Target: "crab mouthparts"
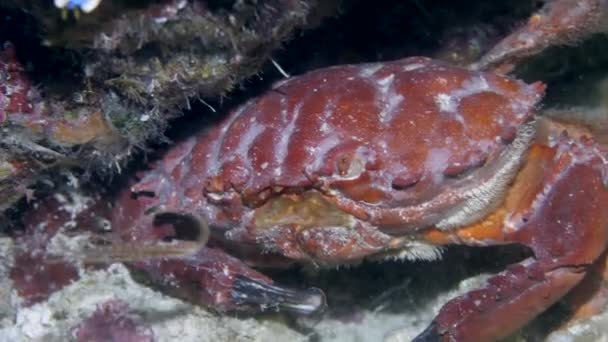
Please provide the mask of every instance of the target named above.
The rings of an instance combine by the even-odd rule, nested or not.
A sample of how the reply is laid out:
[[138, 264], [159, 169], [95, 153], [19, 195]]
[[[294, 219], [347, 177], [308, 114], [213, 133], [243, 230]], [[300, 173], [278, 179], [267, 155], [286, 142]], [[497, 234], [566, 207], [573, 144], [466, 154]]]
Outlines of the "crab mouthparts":
[[352, 227], [354, 224], [354, 217], [334, 205], [325, 199], [322, 194], [316, 191], [307, 191], [300, 194], [283, 194], [271, 199], [261, 207], [256, 210], [255, 219], [255, 226], [260, 229], [273, 228], [271, 227], [288, 225], [294, 227], [298, 230], [315, 227]]

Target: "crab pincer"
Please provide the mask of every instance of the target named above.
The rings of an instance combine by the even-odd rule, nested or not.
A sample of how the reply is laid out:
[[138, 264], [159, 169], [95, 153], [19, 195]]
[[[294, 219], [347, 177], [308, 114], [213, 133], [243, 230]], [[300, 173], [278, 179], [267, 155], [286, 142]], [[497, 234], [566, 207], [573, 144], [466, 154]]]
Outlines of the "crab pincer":
[[[141, 183], [122, 195], [122, 209], [115, 211], [112, 222], [122, 236], [123, 241], [129, 241], [129, 245], [133, 247], [132, 256], [124, 259], [135, 269], [145, 272], [147, 278], [171, 293], [196, 303], [224, 311], [234, 310], [241, 311], [279, 311], [307, 315], [316, 314], [325, 310], [326, 302], [323, 292], [315, 288], [298, 289], [277, 285], [269, 278], [254, 270], [244, 262], [219, 248], [205, 245], [209, 239], [214, 240], [205, 220], [196, 213], [192, 214], [165, 206], [148, 206], [155, 198], [146, 190], [141, 189], [141, 185], [154, 186], [157, 195], [169, 194], [169, 187], [162, 189], [157, 186], [166, 186], [167, 182], [152, 182]], [[143, 254], [137, 251], [138, 246], [154, 245], [154, 241], [171, 240], [180, 240], [173, 253], [169, 247], [160, 248], [155, 255], [147, 251]], [[197, 243], [184, 246], [184, 241], [196, 241]], [[129, 225], [133, 218], [137, 218], [136, 225]], [[105, 253], [110, 256], [116, 253]], [[170, 199], [164, 203], [171, 203]]]

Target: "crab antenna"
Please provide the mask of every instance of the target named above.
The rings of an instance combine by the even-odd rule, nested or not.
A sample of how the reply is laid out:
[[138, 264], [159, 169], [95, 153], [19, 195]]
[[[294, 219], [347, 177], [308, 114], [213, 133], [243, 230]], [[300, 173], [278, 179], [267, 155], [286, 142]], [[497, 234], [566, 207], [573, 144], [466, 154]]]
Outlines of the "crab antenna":
[[[169, 242], [155, 241], [145, 241], [117, 242], [106, 239], [102, 239], [100, 243], [93, 243], [90, 238], [74, 247], [72, 243], [60, 242], [58, 248], [53, 248], [53, 251], [49, 251], [44, 261], [53, 262], [78, 261], [91, 264], [100, 263], [127, 262], [136, 262], [162, 258], [178, 258], [193, 255], [206, 245], [210, 236], [210, 230], [206, 220], [194, 215], [185, 213], [164, 212], [155, 215], [155, 224], [161, 224], [168, 223], [172, 224], [176, 232], [177, 238]], [[24, 247], [13, 246], [18, 249]]]
[[155, 215], [155, 223], [171, 223], [178, 234], [187, 233], [189, 240], [179, 240], [177, 239], [167, 243], [163, 242], [149, 243], [125, 242], [113, 243], [106, 246], [96, 246], [90, 247], [84, 250], [80, 258], [83, 262], [88, 263], [127, 262], [132, 262], [143, 261], [156, 258], [170, 258], [183, 257], [194, 254], [207, 244], [210, 236], [210, 230], [207, 221], [197, 216], [185, 213], [164, 212]]

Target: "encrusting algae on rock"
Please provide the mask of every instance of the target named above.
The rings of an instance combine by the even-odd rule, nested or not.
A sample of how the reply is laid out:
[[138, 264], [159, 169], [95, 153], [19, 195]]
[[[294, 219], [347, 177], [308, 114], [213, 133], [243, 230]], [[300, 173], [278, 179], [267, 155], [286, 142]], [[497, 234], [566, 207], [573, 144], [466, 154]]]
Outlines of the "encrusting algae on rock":
[[[331, 14], [314, 12], [316, 1], [291, 0], [283, 1], [266, 0], [259, 3], [173, 0], [157, 1], [57, 1], [39, 0], [35, 1], [0, 1], [0, 10], [7, 19], [0, 24], [0, 165], [0, 213], [15, 202], [51, 166], [70, 168], [75, 164], [102, 173], [118, 169], [124, 164], [132, 150], [162, 136], [169, 120], [178, 116], [197, 99], [221, 97], [244, 79], [257, 72], [272, 52], [311, 16]], [[76, 18], [62, 14], [62, 10], [82, 13]], [[13, 25], [20, 25], [23, 29], [15, 30]]]

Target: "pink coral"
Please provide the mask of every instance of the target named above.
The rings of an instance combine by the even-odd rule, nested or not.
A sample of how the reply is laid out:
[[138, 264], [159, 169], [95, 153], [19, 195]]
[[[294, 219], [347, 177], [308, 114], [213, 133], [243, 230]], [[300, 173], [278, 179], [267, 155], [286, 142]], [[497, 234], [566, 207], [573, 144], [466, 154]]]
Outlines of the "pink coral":
[[78, 273], [76, 268], [72, 265], [66, 262], [48, 262], [44, 257], [34, 255], [30, 253], [23, 253], [16, 256], [15, 261], [15, 267], [11, 269], [10, 274], [16, 289], [20, 297], [24, 300], [24, 304], [29, 305], [43, 301], [51, 294], [69, 284], [78, 278]]
[[110, 300], [98, 306], [97, 310], [89, 317], [74, 328], [73, 333], [77, 341], [82, 342], [86, 341], [91, 342], [101, 341], [106, 342], [110, 341], [131, 342], [150, 342], [154, 341], [153, 334], [149, 328], [141, 325], [133, 318], [129, 314], [129, 307], [127, 303], [117, 300]]
[[67, 199], [60, 195], [40, 200], [35, 203], [36, 210], [32, 210], [25, 213], [23, 219], [26, 233], [16, 240], [18, 247], [10, 274], [17, 292], [26, 305], [31, 305], [45, 300], [50, 295], [79, 278], [77, 266], [64, 255], [56, 255], [54, 251], [49, 251], [49, 243], [57, 234], [73, 225], [83, 227], [95, 227], [107, 206], [105, 202], [91, 200], [77, 210], [74, 204]]

